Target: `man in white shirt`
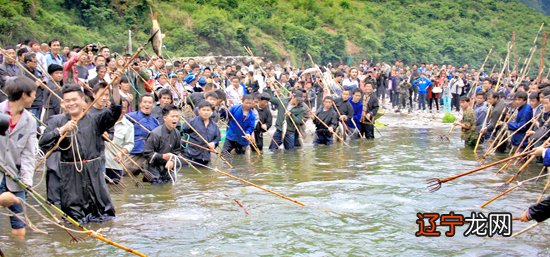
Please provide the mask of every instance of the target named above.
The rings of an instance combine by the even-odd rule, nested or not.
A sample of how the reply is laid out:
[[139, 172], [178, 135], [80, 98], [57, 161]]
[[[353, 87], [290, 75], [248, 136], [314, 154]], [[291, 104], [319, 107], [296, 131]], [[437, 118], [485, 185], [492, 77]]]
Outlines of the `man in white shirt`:
[[227, 103], [228, 107], [230, 107], [234, 105], [242, 104], [242, 97], [244, 94], [244, 90], [242, 86], [240, 85], [240, 81], [238, 77], [235, 76], [231, 78], [231, 83], [229, 87], [228, 86], [226, 90], [227, 98]]

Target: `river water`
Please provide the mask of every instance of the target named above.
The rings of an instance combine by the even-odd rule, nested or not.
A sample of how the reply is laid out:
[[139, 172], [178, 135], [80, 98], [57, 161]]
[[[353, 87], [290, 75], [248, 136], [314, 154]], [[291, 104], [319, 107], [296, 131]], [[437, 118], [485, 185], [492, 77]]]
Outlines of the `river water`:
[[[544, 185], [545, 179], [524, 186], [483, 209], [478, 207], [497, 193], [496, 188], [510, 176], [513, 170], [495, 177], [496, 168], [487, 170], [446, 183], [438, 192], [431, 193], [426, 190], [426, 179], [434, 177], [443, 178], [478, 166], [471, 149], [464, 149], [459, 130], [452, 133], [450, 142], [446, 142], [434, 135], [445, 134], [449, 126], [437, 125], [408, 117], [389, 114], [380, 120], [390, 125], [381, 128], [376, 140], [368, 142], [351, 142], [349, 147], [341, 145], [313, 147], [310, 143], [293, 153], [266, 153], [262, 156], [238, 156], [234, 158], [231, 173], [305, 203], [303, 207], [208, 170], [197, 172], [185, 168], [176, 185], [133, 187], [126, 177], [124, 192], [111, 193], [117, 212], [117, 218], [109, 223], [86, 225], [92, 229], [100, 229], [107, 238], [152, 256], [447, 256], [451, 255], [470, 256], [550, 256], [550, 231], [544, 223], [533, 230], [516, 238], [464, 236], [467, 225], [458, 227], [455, 237], [443, 237], [446, 228], [440, 228], [442, 237], [415, 237], [417, 212], [457, 213], [467, 216], [473, 211], [494, 212], [511, 212], [515, 218], [538, 197]], [[0, 247], [7, 256], [127, 256], [131, 254], [94, 239], [72, 245], [66, 233], [44, 222], [32, 211], [29, 218], [40, 228], [46, 230], [49, 234], [28, 233], [26, 240], [17, 240], [9, 236], [9, 224], [5, 217], [1, 218]], [[533, 165], [519, 178], [522, 180], [539, 174], [540, 166]], [[528, 225], [513, 220], [513, 231], [518, 231]], [[214, 161], [213, 165], [223, 169], [220, 162]], [[248, 214], [237, 204], [235, 200], [241, 202]], [[44, 192], [44, 185], [39, 185], [38, 192]], [[488, 161], [501, 158], [492, 156]]]

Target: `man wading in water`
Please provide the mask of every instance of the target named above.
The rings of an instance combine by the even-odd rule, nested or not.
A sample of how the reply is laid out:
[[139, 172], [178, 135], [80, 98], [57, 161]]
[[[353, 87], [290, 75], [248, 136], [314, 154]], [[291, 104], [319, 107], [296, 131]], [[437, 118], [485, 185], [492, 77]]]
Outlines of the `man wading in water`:
[[[103, 133], [115, 125], [121, 113], [120, 96], [117, 87], [113, 87], [112, 97], [110, 107], [94, 114], [84, 114], [85, 106], [84, 94], [79, 86], [72, 84], [63, 89], [63, 100], [68, 113], [61, 119], [55, 119], [48, 121], [48, 126], [40, 140], [40, 146], [47, 149], [54, 147], [63, 134], [68, 133], [56, 150], [61, 152], [59, 167], [62, 187], [61, 192], [61, 209], [70, 216], [82, 223], [90, 222], [100, 222], [108, 220], [115, 216], [115, 212], [105, 180], [105, 176], [103, 172], [104, 160], [104, 143], [102, 139]], [[85, 115], [77, 122], [76, 120], [83, 114]]]
[[316, 112], [317, 119], [313, 120], [316, 127], [316, 132], [314, 141], [314, 145], [322, 144], [329, 145], [333, 144], [333, 134], [338, 126], [338, 115], [333, 108], [333, 101], [330, 96], [326, 96], [323, 101], [323, 106]]
[[169, 104], [163, 107], [162, 113], [164, 121], [162, 125], [154, 129], [149, 133], [145, 142], [144, 151], [144, 157], [148, 160], [147, 165], [147, 170], [151, 171], [151, 176], [143, 176], [143, 182], [150, 182], [154, 184], [160, 184], [169, 182], [171, 178], [174, 183], [177, 171], [182, 167], [181, 159], [180, 161], [175, 155], [180, 155], [184, 152], [181, 146], [181, 136], [178, 130], [175, 129], [178, 124], [180, 115], [176, 106]]
[[378, 98], [373, 92], [373, 85], [369, 83], [365, 85], [365, 94], [363, 97], [363, 107], [361, 121], [361, 128], [360, 133], [363, 134], [366, 139], [374, 139], [374, 125], [375, 117], [378, 111], [379, 107]]
[[139, 111], [128, 113], [127, 115], [129, 119], [134, 125], [134, 146], [130, 153], [130, 158], [140, 166], [138, 168], [132, 161], [124, 159], [124, 165], [134, 174], [139, 174], [141, 168], [144, 167], [147, 162], [146, 158], [143, 155], [145, 140], [149, 132], [159, 126], [159, 121], [151, 115], [154, 103], [154, 95], [147, 93], [141, 96], [139, 107], [140, 107]]
[[256, 116], [252, 110], [253, 106], [253, 99], [252, 95], [244, 95], [242, 98], [242, 104], [233, 105], [229, 110], [230, 115], [229, 126], [226, 133], [226, 140], [223, 146], [222, 153], [230, 153], [234, 148], [237, 154], [244, 154], [248, 145], [253, 142], [252, 134], [254, 130]]
[[474, 147], [476, 145], [478, 134], [476, 131], [476, 122], [473, 109], [470, 106], [470, 99], [466, 96], [462, 96], [460, 100], [460, 105], [463, 112], [463, 117], [461, 121], [455, 121], [452, 126], [461, 126], [462, 132], [461, 139], [465, 141], [465, 145]]

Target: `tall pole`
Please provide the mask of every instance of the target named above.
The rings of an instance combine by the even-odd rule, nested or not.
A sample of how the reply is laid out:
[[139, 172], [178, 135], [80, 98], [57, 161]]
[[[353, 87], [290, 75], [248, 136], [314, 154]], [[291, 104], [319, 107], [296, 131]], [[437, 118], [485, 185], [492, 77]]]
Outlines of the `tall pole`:
[[132, 45], [132, 37], [131, 33], [132, 34], [131, 30], [128, 30], [128, 52], [131, 53], [133, 52]]
[[513, 61], [514, 59], [512, 73], [516, 73], [517, 65], [517, 55], [516, 38], [516, 31], [512, 32], [512, 39], [513, 57]]
[[546, 55], [546, 47], [548, 39], [548, 33], [544, 33], [543, 32], [542, 37], [541, 47], [539, 51], [540, 55], [539, 60], [539, 70], [537, 76], [536, 82], [540, 85], [542, 79], [544, 68], [544, 59]]

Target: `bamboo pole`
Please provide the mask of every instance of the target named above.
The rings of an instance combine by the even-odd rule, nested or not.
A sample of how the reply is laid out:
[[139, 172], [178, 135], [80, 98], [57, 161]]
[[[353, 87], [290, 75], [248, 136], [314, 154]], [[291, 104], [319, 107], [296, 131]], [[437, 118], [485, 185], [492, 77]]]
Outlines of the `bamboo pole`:
[[542, 175], [530, 178], [529, 179], [518, 182], [518, 184], [514, 186], [509, 188], [496, 196], [492, 198], [483, 204], [480, 208], [484, 208], [485, 207], [489, 204], [493, 202], [501, 197], [518, 188], [524, 184], [530, 181], [535, 180], [539, 178], [544, 176], [548, 176], [550, 174], [544, 174], [546, 175]]
[[[16, 61], [15, 60], [15, 64], [23, 71], [31, 76], [35, 81], [39, 81], [42, 87], [49, 91], [52, 95], [56, 97], [61, 101], [63, 101], [63, 99], [56, 93], [50, 88], [41, 80], [39, 79], [22, 65], [20, 62]], [[2, 48], [0, 48], [0, 52], [2, 52], [2, 54], [6, 55], [6, 50], [5, 50]]]
[[[497, 92], [500, 85], [500, 82], [502, 78], [506, 64], [509, 60], [511, 47], [510, 44], [507, 48], [507, 54], [505, 59], [504, 64], [497, 80], [497, 84], [495, 90]], [[483, 123], [482, 123], [484, 128], [485, 127], [487, 122], [487, 120], [491, 111], [493, 106], [491, 104], [485, 116]], [[483, 134], [481, 133], [479, 133], [478, 138], [476, 144], [474, 148], [474, 154], [478, 155], [477, 154], [477, 150], [479, 146], [480, 141]]]
[[0, 165], [0, 171], [15, 182], [26, 191], [30, 194], [37, 198], [41, 202], [45, 204], [51, 208], [61, 216], [72, 224], [85, 232], [90, 236], [116, 247], [138, 256], [146, 257], [147, 255], [128, 247], [122, 245], [106, 238], [102, 235], [93, 230], [89, 230], [83, 226], [79, 223], [56, 206], [49, 202], [45, 199], [41, 195], [37, 193], [30, 187], [25, 184], [17, 177]]
[[523, 129], [526, 125], [532, 122], [537, 118], [538, 118], [538, 115], [532, 118], [524, 124], [519, 128], [511, 133], [510, 135], [503, 140], [501, 140], [499, 144], [492, 149], [494, 150], [490, 153], [489, 154], [493, 153], [495, 150], [512, 137], [518, 132]]
[[539, 54], [539, 69], [536, 81], [536, 82], [539, 86], [542, 80], [542, 77], [544, 69], [544, 60], [546, 53], [546, 47], [548, 39], [548, 35], [547, 33], [543, 33], [542, 36], [541, 49], [540, 47]]
[[440, 188], [442, 183], [445, 183], [470, 174], [489, 168], [508, 161], [514, 159], [533, 153], [535, 151], [530, 151], [528, 152], [506, 158], [474, 169], [469, 170], [465, 172], [455, 175], [442, 179], [435, 178], [427, 180], [430, 184], [427, 186], [432, 189], [431, 190], [432, 192], [436, 191]]
[[[299, 128], [293, 119], [290, 117], [291, 122], [295, 128], [300, 138], [304, 138]], [[286, 114], [288, 111], [282, 100], [279, 96], [276, 90], [274, 90], [275, 95], [279, 101], [285, 112]], [[249, 48], [245, 46], [245, 50], [246, 50], [255, 62], [253, 53], [250, 48]], [[260, 64], [259, 67], [263, 74], [267, 76], [267, 74]], [[277, 87], [274, 83], [275, 89], [277, 89]], [[286, 116], [284, 120], [283, 122], [286, 121]], [[280, 83], [279, 82], [275, 80], [276, 83]]]
[[[315, 118], [323, 125], [328, 129], [330, 128], [323, 120], [318, 117], [315, 113], [311, 112], [311, 113], [313, 116]], [[332, 131], [332, 134], [339, 139], [342, 140], [342, 141], [345, 145], [349, 146], [350, 145], [346, 143], [348, 142], [345, 142], [343, 138], [338, 135], [335, 131]]]
[[513, 55], [514, 63], [512, 73], [515, 73], [517, 68], [517, 54], [516, 37], [516, 33], [514, 30], [512, 33], [512, 37]]
[[[481, 66], [476, 75], [474, 83], [467, 95], [470, 96], [473, 89], [474, 91], [479, 82], [479, 78], [482, 71], [483, 70], [486, 63], [492, 52], [493, 48], [490, 48], [490, 49], [483, 62]], [[491, 73], [490, 72], [489, 77], [492, 73], [492, 70]], [[493, 68], [494, 70], [494, 65]]]
[[223, 175], [239, 181], [246, 184], [257, 188], [264, 191], [275, 195], [279, 197], [292, 202], [301, 206], [305, 206], [305, 204], [301, 202], [284, 195], [268, 189], [258, 185], [249, 181], [220, 170], [219, 169], [210, 167], [211, 166], [201, 164], [185, 158], [181, 156], [176, 156], [179, 158], [185, 161], [186, 162], [194, 163], [199, 166], [212, 170]]
[[[548, 176], [547, 181], [543, 190], [541, 193], [542, 194], [538, 197], [536, 202], [539, 203], [541, 202], [544, 195], [550, 186], [550, 176], [549, 178]], [[544, 167], [544, 169], [547, 169], [547, 167]]]
[[[231, 117], [240, 130], [243, 134], [243, 137], [247, 134], [237, 120], [234, 116], [229, 109], [226, 109], [227, 112]], [[261, 154], [260, 150], [258, 148], [255, 143], [252, 139], [246, 138], [257, 153], [258, 156], [262, 155]]]
[[511, 236], [512, 238], [520, 235], [534, 228], [540, 224], [538, 221], [537, 223], [535, 223], [526, 228], [521, 230], [521, 231], [515, 233]]
[[[81, 114], [74, 120], [78, 123], [91, 109], [93, 105], [99, 101], [102, 97], [109, 89], [108, 85], [100, 91], [98, 96], [91, 104], [87, 106]], [[70, 132], [64, 132], [60, 137], [55, 145], [46, 153], [44, 158], [35, 166], [35, 170], [36, 169], [41, 166], [50, 155], [58, 148], [60, 144], [67, 136]], [[139, 48], [124, 66], [121, 72], [123, 72], [133, 61], [144, 48], [152, 39], [158, 32], [157, 30], [150, 39]], [[119, 79], [117, 77], [118, 73], [116, 73], [114, 79], [112, 79], [111, 84]]]

